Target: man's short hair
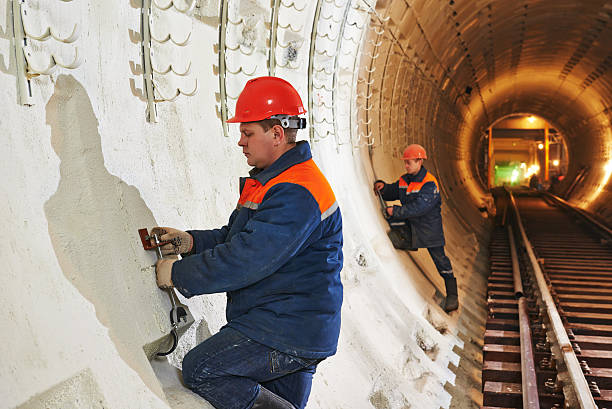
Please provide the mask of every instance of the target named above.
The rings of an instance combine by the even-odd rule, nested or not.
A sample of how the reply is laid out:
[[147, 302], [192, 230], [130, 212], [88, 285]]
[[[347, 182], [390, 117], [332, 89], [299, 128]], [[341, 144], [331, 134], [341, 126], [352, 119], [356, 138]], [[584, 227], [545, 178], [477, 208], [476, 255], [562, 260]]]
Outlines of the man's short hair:
[[[274, 126], [278, 125], [282, 127], [281, 123], [279, 119], [265, 119], [258, 122], [265, 132], [266, 132]], [[286, 140], [288, 144], [292, 144], [296, 143], [297, 133], [298, 129], [292, 128], [283, 128], [285, 134]]]

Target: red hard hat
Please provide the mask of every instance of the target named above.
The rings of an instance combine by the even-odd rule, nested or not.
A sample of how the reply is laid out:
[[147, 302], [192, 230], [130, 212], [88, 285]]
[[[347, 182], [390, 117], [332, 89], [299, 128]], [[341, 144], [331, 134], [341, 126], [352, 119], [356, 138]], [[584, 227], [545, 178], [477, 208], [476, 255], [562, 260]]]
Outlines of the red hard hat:
[[275, 115], [286, 115], [293, 116], [303, 114], [307, 111], [304, 108], [300, 97], [298, 93], [290, 83], [278, 77], [265, 76], [252, 79], [247, 82], [237, 101], [235, 116], [227, 120], [228, 123], [233, 123], [250, 122], [263, 120]]
[[417, 144], [412, 144], [408, 146], [407, 146], [403, 154], [403, 160], [413, 159], [417, 159], [419, 158], [423, 159], [427, 159], [426, 151], [425, 150], [421, 145]]

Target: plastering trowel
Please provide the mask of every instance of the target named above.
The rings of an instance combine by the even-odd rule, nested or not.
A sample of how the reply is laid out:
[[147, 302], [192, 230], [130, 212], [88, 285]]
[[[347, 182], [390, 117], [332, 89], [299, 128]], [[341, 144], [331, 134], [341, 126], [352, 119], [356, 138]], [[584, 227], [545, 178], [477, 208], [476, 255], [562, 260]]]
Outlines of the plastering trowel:
[[[181, 303], [172, 287], [164, 290], [168, 295], [171, 303], [170, 318], [171, 329], [170, 334], [157, 341], [145, 346], [145, 352], [150, 359], [156, 356], [166, 356], [173, 352], [176, 348], [180, 336], [194, 323], [194, 319], [187, 306]], [[163, 257], [160, 246], [169, 243], [169, 241], [161, 242], [157, 234], [149, 235], [147, 229], [143, 228], [138, 230], [144, 250], [155, 250], [159, 260]], [[165, 346], [171, 341], [169, 349]]]

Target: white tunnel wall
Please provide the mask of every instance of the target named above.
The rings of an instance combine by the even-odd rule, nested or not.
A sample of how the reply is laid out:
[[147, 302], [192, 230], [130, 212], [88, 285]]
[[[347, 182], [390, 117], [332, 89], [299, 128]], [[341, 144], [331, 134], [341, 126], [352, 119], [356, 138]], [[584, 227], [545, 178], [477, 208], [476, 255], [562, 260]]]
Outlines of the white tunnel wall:
[[[53, 53], [66, 66], [78, 48], [83, 63], [75, 69], [58, 68], [53, 74], [33, 77], [31, 106], [20, 105], [11, 0], [0, 0], [0, 97], [2, 101], [0, 169], [5, 176], [0, 204], [9, 238], [0, 243], [1, 254], [8, 263], [2, 302], [5, 326], [0, 336], [0, 408], [82, 407], [81, 401], [95, 408], [181, 408], [194, 397], [152, 369], [143, 350], [169, 331], [167, 296], [154, 285], [154, 255], [143, 250], [136, 230], [142, 227], [215, 228], [225, 224], [238, 199], [238, 178], [249, 171], [237, 142], [237, 126], [222, 127], [222, 119], [231, 115], [238, 93], [249, 78], [273, 73], [294, 83], [307, 107], [309, 128], [297, 135], [311, 142], [314, 157], [334, 188], [344, 219], [345, 260], [343, 321], [338, 354], [319, 365], [308, 408], [367, 408], [446, 407], [480, 401], [479, 363], [484, 321], [487, 221], [477, 209], [489, 200], [476, 174], [476, 142], [488, 124], [476, 102], [457, 94], [466, 84], [458, 76], [445, 81], [444, 70], [456, 62], [450, 46], [444, 65], [428, 43], [426, 33], [436, 32], [436, 13], [449, 11], [425, 8], [425, 1], [414, 2], [406, 13], [404, 1], [380, 1], [375, 12], [363, 0], [277, 1], [272, 9], [268, 2], [200, 0], [190, 15], [153, 6], [152, 35], [162, 41], [169, 32], [173, 37], [161, 45], [153, 41], [152, 59], [157, 99], [170, 98], [180, 89], [176, 100], [156, 103], [157, 123], [148, 122], [139, 2], [28, 0], [27, 31], [37, 37], [50, 25], [55, 36], [66, 39], [76, 22], [82, 29], [76, 42], [32, 41], [32, 66], [44, 72]], [[447, 249], [458, 277], [462, 310], [449, 318], [440, 307], [444, 286], [424, 248], [411, 255], [395, 251], [386, 236], [385, 223], [370, 186], [377, 177], [391, 182], [404, 172], [399, 153], [409, 142], [423, 143], [431, 158], [425, 163], [441, 182]], [[170, 362], [178, 366], [185, 351], [223, 326], [225, 296], [219, 293], [186, 300], [198, 322], [182, 339]], [[607, 158], [606, 137], [586, 136], [601, 148], [601, 162]], [[576, 150], [587, 161], [593, 152]], [[179, 9], [191, 3], [175, 0]], [[603, 202], [602, 194], [588, 206]], [[190, 35], [188, 46], [177, 46]], [[594, 191], [586, 186], [576, 194]]]

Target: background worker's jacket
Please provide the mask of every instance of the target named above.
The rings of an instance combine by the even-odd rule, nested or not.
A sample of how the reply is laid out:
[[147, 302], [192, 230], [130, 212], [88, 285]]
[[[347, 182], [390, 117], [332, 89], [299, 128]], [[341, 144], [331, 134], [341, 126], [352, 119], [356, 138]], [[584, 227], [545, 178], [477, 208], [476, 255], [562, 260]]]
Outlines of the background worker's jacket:
[[400, 200], [401, 206], [393, 206], [393, 217], [388, 221], [409, 221], [409, 227], [393, 227], [399, 229], [403, 229], [405, 234], [411, 237], [411, 246], [415, 248], [444, 246], [445, 243], [441, 215], [441, 199], [437, 179], [422, 166], [420, 170], [415, 176], [407, 174], [401, 176], [399, 180], [391, 184], [387, 184], [381, 180], [385, 185], [381, 192], [384, 199], [389, 201], [394, 200]]
[[343, 242], [341, 214], [331, 187], [312, 159], [308, 142], [298, 142], [296, 147], [288, 151], [264, 171], [253, 169], [249, 178], [241, 178], [241, 194], [237, 208], [232, 214], [227, 225], [220, 229], [203, 231], [190, 231], [194, 239], [194, 254], [174, 263], [172, 270], [172, 283], [186, 297], [208, 293], [227, 292], [226, 324], [258, 342], [286, 353], [307, 358], [322, 358], [335, 354], [340, 327], [340, 314], [343, 291], [340, 276], [343, 261], [342, 246]]

